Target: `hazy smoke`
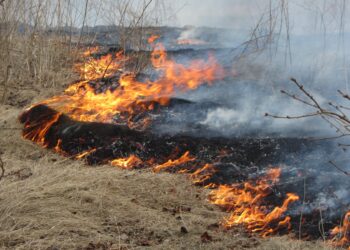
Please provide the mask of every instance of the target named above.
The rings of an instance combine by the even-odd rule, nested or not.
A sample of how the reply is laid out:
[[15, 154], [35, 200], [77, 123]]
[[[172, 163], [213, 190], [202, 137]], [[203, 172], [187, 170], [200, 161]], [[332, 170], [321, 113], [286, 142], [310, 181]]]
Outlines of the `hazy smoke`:
[[[211, 18], [213, 10], [202, 6], [209, 6], [195, 1], [190, 5], [196, 5], [199, 15], [188, 16], [189, 24], [197, 24], [202, 22], [197, 18], [205, 17], [204, 25], [234, 28], [230, 30], [217, 30], [202, 28], [187, 28], [179, 35], [179, 39], [200, 39], [208, 42], [214, 48], [224, 48], [226, 49], [212, 51], [221, 63], [231, 75], [223, 81], [219, 81], [208, 87], [203, 87], [191, 92], [176, 96], [194, 102], [170, 110], [164, 121], [156, 127], [156, 132], [171, 134], [181, 133], [200, 136], [251, 137], [327, 137], [335, 134], [335, 130], [319, 117], [294, 120], [276, 119], [264, 116], [265, 113], [283, 116], [297, 116], [307, 114], [315, 110], [280, 93], [283, 90], [302, 96], [300, 92], [290, 80], [291, 77], [295, 78], [309, 90], [322, 106], [328, 107], [329, 100], [342, 105], [347, 102], [337, 94], [337, 88], [349, 93], [350, 63], [348, 59], [350, 55], [350, 38], [349, 27], [338, 25], [342, 20], [329, 20], [342, 15], [333, 15], [338, 11], [328, 7], [329, 12], [319, 13], [322, 9], [317, 1], [309, 2], [298, 0], [300, 4], [290, 5], [289, 40], [285, 29], [272, 43], [262, 44], [251, 42], [249, 46], [242, 45], [243, 37], [249, 41], [248, 30], [254, 29], [251, 20], [245, 23], [243, 15], [248, 16], [247, 11], [241, 11], [237, 22], [233, 24], [228, 17]], [[348, 153], [339, 148], [336, 141], [331, 141], [316, 148], [307, 146], [304, 151], [286, 154], [276, 164], [281, 166], [287, 175], [282, 181], [281, 185], [286, 185], [286, 190], [290, 190], [288, 185], [300, 190], [301, 200], [305, 199], [305, 205], [296, 207], [295, 214], [306, 213], [313, 211], [326, 211], [324, 216], [338, 216], [344, 213], [349, 203], [350, 192], [347, 177], [328, 162], [335, 161], [341, 168], [347, 171]], [[250, 5], [247, 1], [222, 1], [226, 6], [235, 5], [246, 8]], [[175, 58], [184, 62], [193, 56], [185, 53]], [[318, 23], [320, 15], [325, 18], [323, 24]], [[263, 12], [255, 13], [251, 16], [258, 17]]]
[[[208, 130], [209, 136], [215, 131], [216, 135], [229, 136], [269, 136], [273, 135], [284, 136], [329, 136], [335, 133], [333, 128], [319, 117], [295, 120], [276, 119], [263, 116], [267, 113], [282, 116], [297, 116], [312, 113], [313, 109], [280, 93], [280, 89], [302, 96], [301, 92], [289, 79], [293, 77], [303, 84], [323, 106], [327, 107], [329, 100], [344, 105], [344, 99], [337, 94], [337, 89], [347, 91], [348, 87], [347, 81], [350, 76], [350, 64], [343, 59], [350, 55], [346, 53], [341, 54], [339, 47], [339, 37], [329, 36], [320, 40], [320, 36], [297, 36], [291, 44], [292, 58], [286, 57], [285, 50], [271, 52], [267, 48], [264, 52], [247, 54], [243, 59], [235, 59], [242, 52], [238, 49], [233, 50], [225, 49], [215, 51], [215, 55], [224, 66], [231, 76], [224, 80], [215, 83], [208, 87], [202, 87], [197, 90], [178, 96], [204, 105], [197, 105], [197, 110], [188, 111], [184, 108], [177, 115], [176, 120], [171, 119], [167, 120], [171, 125], [171, 131], [167, 131], [166, 126], [162, 126], [162, 131], [171, 133], [184, 132], [187, 126], [192, 131], [194, 123], [198, 125], [200, 129]], [[346, 42], [350, 42], [350, 34], [343, 38]], [[174, 126], [174, 122], [179, 124], [179, 130]], [[180, 57], [183, 62], [186, 54]], [[324, 45], [325, 41], [329, 46]]]

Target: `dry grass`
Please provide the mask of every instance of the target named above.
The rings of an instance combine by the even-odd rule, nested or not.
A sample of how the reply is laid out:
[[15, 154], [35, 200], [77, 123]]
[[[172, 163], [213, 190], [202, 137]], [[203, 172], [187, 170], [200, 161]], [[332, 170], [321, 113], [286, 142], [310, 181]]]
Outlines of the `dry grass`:
[[0, 66], [0, 100], [4, 104], [24, 106], [28, 105], [33, 98], [37, 97], [39, 93], [46, 96], [52, 95], [52, 89], [63, 88], [63, 83], [67, 83], [71, 80], [73, 75], [71, 70], [73, 63], [73, 51], [69, 50], [65, 44], [61, 42], [58, 38], [52, 37], [45, 39], [42, 36], [33, 38], [17, 35], [15, 37], [6, 41], [2, 41], [0, 49], [0, 58], [3, 63]]

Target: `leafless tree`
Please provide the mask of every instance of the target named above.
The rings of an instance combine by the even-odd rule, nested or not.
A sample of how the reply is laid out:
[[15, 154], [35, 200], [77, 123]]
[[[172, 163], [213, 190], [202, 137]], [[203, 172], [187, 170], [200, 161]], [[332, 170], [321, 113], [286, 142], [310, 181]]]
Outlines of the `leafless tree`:
[[[312, 108], [313, 110], [311, 113], [303, 114], [296, 116], [292, 116], [288, 115], [282, 116], [270, 114], [266, 113], [265, 115], [273, 118], [280, 119], [303, 119], [313, 117], [320, 117], [326, 122], [333, 128], [334, 128], [338, 135], [336, 136], [325, 138], [320, 139], [336, 139], [350, 136], [350, 106], [344, 105], [339, 105], [331, 101], [326, 104], [322, 104], [315, 98], [313, 94], [294, 78], [291, 78], [291, 82], [298, 88], [299, 94], [292, 93], [285, 90], [281, 90], [281, 93], [294, 100], [307, 106]], [[350, 101], [350, 95], [339, 89], [338, 91], [339, 96], [346, 102]], [[330, 161], [329, 163], [339, 171], [348, 176], [350, 176], [350, 173], [340, 167], [334, 162]], [[344, 147], [349, 147], [349, 144], [338, 143], [339, 146]]]

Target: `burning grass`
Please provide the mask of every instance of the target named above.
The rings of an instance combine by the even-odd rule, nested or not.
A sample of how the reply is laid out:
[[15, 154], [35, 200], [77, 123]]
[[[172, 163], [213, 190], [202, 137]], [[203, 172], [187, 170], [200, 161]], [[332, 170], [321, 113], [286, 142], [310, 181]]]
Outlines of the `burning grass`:
[[[234, 147], [243, 149], [247, 146], [244, 142], [221, 139], [217, 140], [178, 136], [166, 137], [157, 137], [148, 132], [148, 126], [153, 123], [151, 118], [143, 115], [148, 112], [157, 112], [157, 107], [167, 106], [171, 97], [178, 91], [190, 91], [205, 83], [210, 83], [223, 78], [225, 74], [222, 68], [212, 56], [207, 61], [201, 60], [192, 61], [186, 67], [168, 58], [162, 44], [155, 44], [150, 59], [152, 66], [158, 72], [156, 80], [147, 79], [143, 82], [137, 80], [137, 75], [125, 72], [126, 64], [133, 60], [121, 52], [94, 57], [95, 48], [82, 54], [89, 57], [87, 62], [77, 65], [82, 79], [67, 88], [64, 95], [56, 96], [33, 106], [21, 115], [20, 120], [24, 125], [23, 136], [48, 148], [52, 148], [63, 155], [79, 159], [86, 159], [90, 164], [109, 163], [122, 169], [151, 168], [157, 173], [164, 171], [185, 173], [194, 184], [212, 189], [208, 200], [231, 214], [222, 221], [223, 228], [230, 228], [242, 225], [250, 233], [255, 233], [265, 237], [277, 234], [285, 234], [299, 230], [297, 225], [298, 213], [290, 211], [290, 207], [299, 201], [299, 195], [285, 189], [276, 191], [274, 187], [280, 181], [281, 169], [277, 168], [267, 170], [266, 176], [249, 179], [249, 171], [230, 164], [237, 161], [234, 156]], [[348, 245], [347, 230], [347, 223], [344, 227], [335, 227], [327, 238], [332, 245]], [[244, 181], [240, 182], [228, 174], [233, 169], [241, 173]], [[310, 229], [306, 236], [317, 240], [317, 233]], [[222, 158], [229, 155], [226, 161], [227, 167], [223, 167]], [[318, 222], [313, 218], [308, 218], [311, 226]], [[142, 116], [135, 125], [133, 117]], [[253, 151], [253, 155], [264, 153], [263, 149], [259, 151]], [[331, 223], [323, 229], [329, 231]], [[120, 121], [124, 121], [125, 126], [119, 125]], [[277, 150], [278, 144], [270, 150]], [[221, 178], [228, 178], [224, 184]], [[251, 162], [249, 153], [246, 158]], [[157, 38], [150, 37], [151, 42]], [[248, 166], [248, 162], [242, 164]]]
[[[263, 240], [247, 235], [239, 229], [227, 231], [216, 224], [226, 214], [213, 206], [209, 205], [206, 200], [209, 191], [194, 186], [183, 176], [164, 173], [155, 174], [151, 171], [126, 171], [107, 165], [99, 167], [88, 167], [81, 161], [71, 160], [36, 146], [22, 139], [19, 132], [21, 128], [16, 118], [21, 111], [18, 107], [0, 105], [0, 140], [1, 156], [5, 165], [5, 177], [1, 180], [0, 207], [0, 249], [48, 249], [52, 248], [67, 249], [142, 249], [146, 248], [157, 249], [180, 249], [184, 248], [197, 249], [216, 249], [220, 248], [235, 249], [310, 249], [330, 249], [321, 243], [309, 243], [294, 241], [287, 238], [275, 238]], [[206, 232], [214, 239], [208, 242], [202, 241], [201, 236]], [[184, 225], [188, 231], [185, 235], [180, 231]]]
[[281, 170], [282, 169], [276, 168], [268, 170], [268, 174], [255, 182], [247, 182], [230, 186], [219, 186], [218, 189], [212, 191], [209, 197], [211, 202], [223, 208], [227, 211], [232, 213], [229, 217], [225, 219], [224, 226], [228, 228], [242, 224], [246, 226], [247, 229], [255, 233], [259, 233], [261, 236], [266, 237], [277, 232], [281, 233], [284, 229], [287, 233], [291, 228], [291, 217], [283, 214], [287, 211], [290, 204], [300, 199], [296, 194], [287, 193], [285, 199], [280, 207], [275, 207], [269, 208], [270, 204], [264, 204], [267, 196], [271, 195], [272, 189], [272, 185], [279, 181]]
[[[116, 116], [120, 116], [124, 119], [128, 119], [130, 128], [133, 124], [130, 118], [145, 111], [155, 109], [155, 103], [163, 106], [168, 104], [171, 96], [177, 91], [184, 92], [198, 88], [202, 84], [207, 83], [211, 83], [215, 80], [222, 79], [225, 75], [223, 69], [212, 56], [205, 60], [192, 60], [187, 67], [168, 58], [164, 46], [158, 43], [154, 45], [154, 49], [151, 55], [152, 66], [157, 69], [159, 77], [153, 81], [149, 79], [145, 82], [138, 81], [134, 72], [125, 72], [125, 63], [133, 59], [126, 57], [122, 51], [113, 55], [108, 54], [98, 58], [89, 57], [86, 63], [78, 64], [76, 67], [81, 76], [81, 80], [67, 88], [64, 95], [54, 97], [44, 101], [41, 103], [49, 106], [61, 112], [78, 121], [101, 122], [106, 122], [111, 123]], [[107, 79], [117, 74], [118, 79], [111, 79], [115, 86], [102, 92], [96, 92], [96, 88], [90, 85], [96, 80]], [[95, 48], [91, 51], [89, 50], [83, 55], [91, 55]]]

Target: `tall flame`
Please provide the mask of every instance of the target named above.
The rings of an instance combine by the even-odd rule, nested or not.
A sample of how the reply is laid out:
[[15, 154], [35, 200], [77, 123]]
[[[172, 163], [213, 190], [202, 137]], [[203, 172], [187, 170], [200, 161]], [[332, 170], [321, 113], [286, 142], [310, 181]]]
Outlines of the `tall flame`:
[[[215, 58], [211, 56], [206, 60], [194, 60], [185, 65], [176, 62], [168, 58], [164, 46], [159, 43], [154, 45], [154, 49], [151, 55], [151, 61], [153, 66], [159, 73], [158, 79], [154, 80], [138, 81], [135, 74], [125, 72], [123, 66], [129, 59], [121, 51], [114, 55], [108, 54], [99, 58], [90, 57], [87, 63], [76, 65], [76, 69], [81, 73], [81, 80], [67, 88], [64, 95], [53, 97], [41, 103], [52, 107], [76, 120], [83, 121], [112, 122], [114, 117], [119, 114], [124, 112], [131, 114], [145, 110], [153, 110], [154, 104], [145, 104], [147, 101], [156, 102], [162, 105], [168, 104], [169, 98], [178, 92], [183, 92], [195, 89], [205, 83], [211, 84], [214, 80], [221, 79], [225, 76], [224, 70], [217, 62]], [[116, 87], [113, 90], [109, 89], [99, 94], [88, 82], [94, 81], [103, 84], [97, 81], [108, 77], [119, 76], [116, 78], [112, 78]], [[85, 55], [91, 55], [90, 51]]]

